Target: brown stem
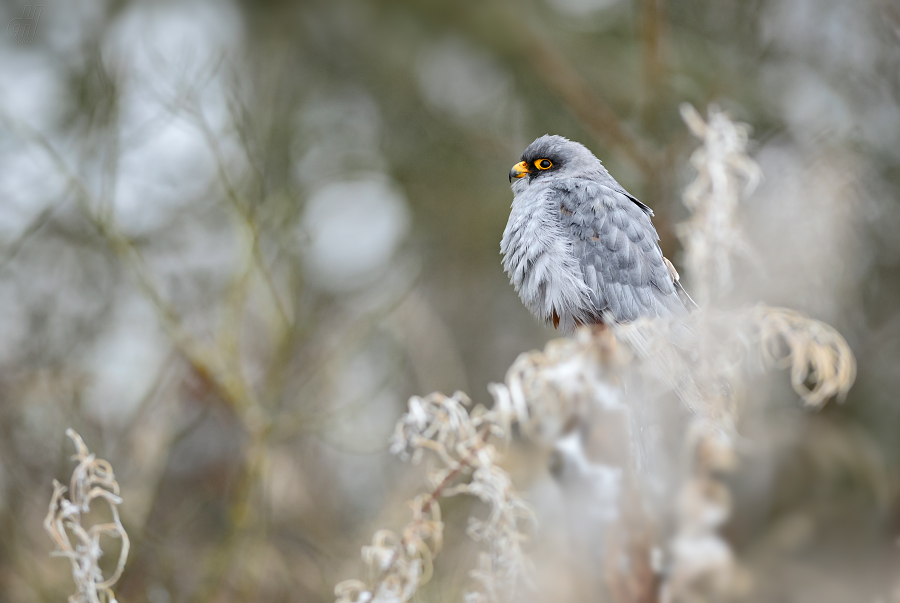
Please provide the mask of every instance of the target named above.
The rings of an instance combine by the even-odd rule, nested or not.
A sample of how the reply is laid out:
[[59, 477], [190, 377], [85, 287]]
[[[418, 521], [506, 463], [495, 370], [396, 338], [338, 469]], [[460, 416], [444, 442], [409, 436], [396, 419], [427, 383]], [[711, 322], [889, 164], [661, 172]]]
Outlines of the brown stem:
[[591, 90], [576, 69], [572, 66], [561, 52], [540, 36], [535, 33], [528, 42], [534, 46], [534, 51], [530, 54], [532, 66], [536, 73], [553, 92], [561, 98], [571, 111], [595, 136], [620, 150], [643, 171], [651, 171], [655, 168], [658, 153], [632, 132], [621, 120], [614, 110]]
[[237, 478], [234, 492], [229, 509], [229, 521], [226, 534], [211, 558], [205, 578], [191, 599], [195, 603], [206, 603], [217, 600], [222, 590], [226, 586], [225, 576], [233, 566], [241, 544], [245, 543], [245, 537], [250, 530], [253, 518], [253, 496], [263, 474], [266, 461], [266, 448], [271, 431], [268, 426], [251, 434], [244, 463]]
[[643, 76], [643, 84], [642, 121], [645, 133], [651, 133], [658, 128], [660, 108], [664, 106], [667, 89], [666, 81], [667, 71], [666, 56], [667, 46], [666, 42], [667, 34], [665, 15], [665, 0], [641, 0], [641, 28], [640, 33], [642, 50]]

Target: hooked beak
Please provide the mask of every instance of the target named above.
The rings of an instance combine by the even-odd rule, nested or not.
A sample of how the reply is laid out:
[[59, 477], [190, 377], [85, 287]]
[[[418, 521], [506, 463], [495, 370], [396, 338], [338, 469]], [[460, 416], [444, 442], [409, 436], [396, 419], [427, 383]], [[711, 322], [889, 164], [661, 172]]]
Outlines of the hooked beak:
[[518, 179], [523, 177], [529, 174], [528, 164], [523, 160], [512, 167], [509, 173], [509, 182], [511, 183], [513, 179]]

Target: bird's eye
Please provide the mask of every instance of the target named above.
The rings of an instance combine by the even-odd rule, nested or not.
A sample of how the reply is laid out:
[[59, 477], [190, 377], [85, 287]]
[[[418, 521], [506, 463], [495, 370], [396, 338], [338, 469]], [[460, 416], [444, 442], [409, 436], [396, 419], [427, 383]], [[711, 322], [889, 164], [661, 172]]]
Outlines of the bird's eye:
[[540, 170], [546, 170], [552, 167], [553, 163], [547, 159], [540, 159], [534, 162], [535, 167]]

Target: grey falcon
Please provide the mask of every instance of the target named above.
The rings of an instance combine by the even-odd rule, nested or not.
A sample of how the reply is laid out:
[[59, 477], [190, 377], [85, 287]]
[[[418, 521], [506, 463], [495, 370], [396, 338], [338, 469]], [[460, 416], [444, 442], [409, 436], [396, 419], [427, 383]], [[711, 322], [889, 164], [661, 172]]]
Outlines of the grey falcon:
[[651, 221], [652, 210], [626, 191], [584, 145], [559, 136], [546, 134], [531, 143], [508, 174], [514, 196], [510, 216], [501, 241], [504, 268], [524, 304], [535, 316], [569, 334], [579, 325], [602, 324], [610, 317], [617, 323], [627, 323], [642, 317], [661, 317], [684, 318], [696, 306], [680, 284], [677, 272], [661, 251], [658, 234]]

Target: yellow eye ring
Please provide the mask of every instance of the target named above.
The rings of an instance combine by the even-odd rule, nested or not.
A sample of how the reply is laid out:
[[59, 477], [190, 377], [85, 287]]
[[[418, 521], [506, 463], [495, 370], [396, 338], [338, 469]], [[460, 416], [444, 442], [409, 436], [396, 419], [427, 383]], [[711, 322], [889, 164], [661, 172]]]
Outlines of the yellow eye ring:
[[546, 170], [552, 168], [553, 164], [550, 160], [546, 159], [539, 159], [534, 162], [535, 167], [540, 170]]

